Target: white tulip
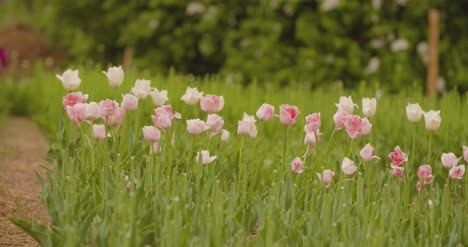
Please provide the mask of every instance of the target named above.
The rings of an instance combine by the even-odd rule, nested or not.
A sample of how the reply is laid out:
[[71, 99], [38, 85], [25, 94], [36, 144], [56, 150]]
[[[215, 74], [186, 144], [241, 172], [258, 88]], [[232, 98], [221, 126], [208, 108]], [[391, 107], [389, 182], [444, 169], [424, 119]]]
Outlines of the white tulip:
[[115, 88], [119, 87], [123, 83], [124, 77], [124, 72], [121, 66], [117, 67], [113, 67], [109, 68], [107, 72], [103, 71], [103, 72], [106, 76], [108, 79], [109, 83], [111, 87]]
[[79, 77], [79, 71], [77, 70], [72, 70], [68, 69], [61, 75], [56, 75], [57, 78], [62, 81], [62, 84], [65, 90], [70, 91], [72, 91], [77, 89], [81, 83], [81, 79]]

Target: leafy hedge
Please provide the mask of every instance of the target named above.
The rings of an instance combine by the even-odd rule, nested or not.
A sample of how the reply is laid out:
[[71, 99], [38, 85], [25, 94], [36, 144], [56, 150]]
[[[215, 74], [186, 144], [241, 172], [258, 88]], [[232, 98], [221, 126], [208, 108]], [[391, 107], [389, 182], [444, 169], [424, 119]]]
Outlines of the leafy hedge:
[[464, 71], [468, 64], [468, 54], [461, 52], [468, 49], [468, 19], [464, 17], [464, 10], [468, 8], [468, 2], [440, 0], [398, 0], [390, 1], [376, 0], [362, 1], [326, 0], [322, 1], [304, 0], [233, 0], [217, 1], [211, 0], [187, 1], [169, 0], [129, 1], [105, 0], [101, 1], [87, 0], [74, 1], [54, 0], [40, 0], [30, 1], [25, 12], [24, 1], [7, 0], [7, 6], [14, 9], [16, 16], [23, 10], [22, 20], [34, 24], [78, 61], [89, 60], [120, 64], [124, 48], [128, 46], [134, 48], [135, 63], [139, 66], [165, 72], [171, 66], [179, 72], [196, 74], [223, 73], [231, 78], [247, 80], [257, 78], [263, 81], [300, 81], [309, 82], [316, 85], [341, 80], [347, 86], [363, 80], [374, 81], [396, 88], [411, 83], [423, 83], [426, 77], [427, 41], [427, 13], [430, 8], [438, 8], [441, 12], [440, 74], [449, 87], [455, 86], [468, 90], [468, 76]]

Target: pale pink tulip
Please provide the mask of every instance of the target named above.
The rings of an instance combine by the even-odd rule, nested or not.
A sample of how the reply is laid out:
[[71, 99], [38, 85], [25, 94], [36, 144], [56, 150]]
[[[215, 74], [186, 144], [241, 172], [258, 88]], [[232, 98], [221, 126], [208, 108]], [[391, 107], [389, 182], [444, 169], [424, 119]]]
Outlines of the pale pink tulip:
[[243, 119], [238, 121], [238, 126], [237, 133], [241, 136], [248, 136], [252, 138], [255, 138], [257, 135], [257, 128], [255, 124], [256, 121], [254, 117], [252, 116], [250, 116], [245, 113], [244, 114]]
[[113, 115], [109, 117], [103, 119], [106, 123], [109, 126], [113, 126], [117, 127], [121, 125], [123, 121], [125, 114], [125, 110], [124, 110], [121, 108], [117, 108], [117, 109]]
[[81, 122], [86, 120], [86, 104], [84, 103], [78, 103], [73, 106], [66, 106], [66, 111], [69, 118], [74, 122], [79, 125]]
[[403, 152], [402, 151], [398, 145], [394, 150], [394, 152], [392, 152], [387, 156], [391, 159], [392, 163], [391, 166], [393, 167], [402, 165], [403, 163], [408, 161], [407, 155]]
[[334, 115], [333, 118], [335, 125], [336, 130], [340, 130], [345, 128], [345, 121], [349, 115], [353, 115], [340, 107]]
[[94, 124], [93, 127], [93, 134], [95, 139], [99, 141], [100, 140], [102, 140], [106, 138], [106, 133], [105, 126], [102, 124]]
[[380, 158], [374, 155], [374, 146], [373, 148], [370, 144], [366, 144], [362, 150], [360, 151], [360, 155], [363, 160], [363, 161], [367, 162], [372, 160], [375, 159], [380, 159]]
[[205, 112], [211, 113], [215, 113], [219, 112], [223, 109], [224, 105], [224, 100], [223, 96], [210, 95], [206, 95], [200, 99], [200, 102], [201, 110]]
[[[307, 145], [314, 147], [316, 146], [318, 141], [320, 140], [321, 134], [318, 130], [315, 132], [306, 132], [304, 140], [304, 144]], [[317, 141], [316, 139], [317, 136]]]
[[203, 97], [203, 92], [199, 92], [197, 88], [196, 87], [194, 88], [187, 87], [185, 94], [181, 97], [181, 100], [185, 102], [185, 103], [189, 105], [193, 105], [197, 104], [199, 100]]
[[149, 94], [152, 99], [153, 104], [160, 106], [164, 105], [169, 99], [168, 98], [168, 91], [166, 90], [159, 91], [157, 88], [152, 88]]
[[260, 107], [257, 111], [256, 114], [257, 118], [261, 121], [265, 121], [264, 122], [271, 120], [274, 115], [274, 110], [276, 109], [272, 105], [264, 103]]
[[192, 135], [200, 135], [205, 129], [205, 122], [199, 119], [192, 119], [186, 121], [187, 125], [187, 131]]
[[222, 117], [216, 114], [209, 114], [206, 121], [205, 130], [209, 130], [210, 132], [210, 137], [215, 135], [220, 132], [224, 124], [224, 121]]
[[124, 94], [126, 95], [122, 95], [122, 104], [121, 102], [122, 108], [126, 111], [133, 111], [137, 109], [138, 107], [138, 97], [135, 96], [130, 94]]
[[392, 175], [399, 177], [402, 177], [404, 174], [404, 168], [402, 167], [394, 166], [396, 167], [392, 167]]
[[352, 175], [356, 172], [357, 168], [357, 166], [355, 166], [353, 161], [346, 157], [345, 157], [342, 162], [342, 165], [341, 170], [347, 175]]
[[430, 110], [429, 112], [425, 112], [424, 114], [425, 122], [426, 129], [433, 131], [439, 129], [441, 122], [440, 111], [434, 111]]
[[98, 104], [95, 102], [91, 102], [88, 104], [86, 104], [86, 118], [85, 116], [86, 121], [94, 121], [100, 118], [101, 116], [100, 112], [100, 108]]
[[291, 166], [291, 168], [293, 172], [300, 174], [303, 172], [303, 161], [298, 157], [297, 157], [292, 161]]
[[423, 189], [423, 185], [419, 179], [416, 184], [416, 187], [418, 191], [421, 191]]
[[66, 106], [73, 106], [78, 103], [86, 103], [88, 96], [87, 94], [83, 95], [81, 92], [77, 92], [75, 93], [70, 93], [64, 96], [62, 101], [62, 105], [65, 110], [66, 110]]
[[455, 154], [453, 153], [443, 153], [441, 157], [441, 160], [444, 167], [449, 169], [455, 166], [457, 166], [458, 162], [461, 158], [457, 158]]
[[101, 101], [99, 104], [101, 115], [104, 117], [108, 117], [113, 115], [119, 107], [118, 103], [116, 101], [108, 99]]
[[142, 128], [144, 139], [149, 142], [157, 142], [160, 140], [161, 136], [160, 130], [154, 126], [145, 126]]
[[418, 168], [417, 173], [419, 180], [423, 182], [423, 184], [430, 184], [432, 181], [433, 180], [432, 171], [431, 167], [428, 165], [423, 165]]
[[346, 129], [346, 131], [350, 137], [350, 138], [355, 139], [359, 137], [361, 137], [370, 133], [370, 130], [372, 126], [369, 122], [367, 118], [361, 119], [359, 116], [350, 114], [352, 115], [348, 115], [345, 119], [344, 125]]
[[466, 161], [464, 162], [468, 162], [468, 146], [463, 146], [463, 159]]
[[306, 119], [306, 124], [304, 128], [305, 131], [308, 132], [313, 132], [319, 130], [321, 126], [321, 118], [320, 113], [314, 113], [307, 116], [306, 115], [305, 121]]
[[362, 111], [364, 116], [367, 117], [371, 118], [372, 117], [375, 115], [376, 111], [377, 102], [375, 98], [363, 98], [362, 101]]
[[153, 123], [157, 128], [162, 129], [167, 129], [171, 127], [172, 125], [172, 121], [174, 118], [178, 119], [182, 118], [181, 117], [180, 113], [174, 113], [171, 106], [170, 105], [166, 105], [157, 108], [154, 110], [155, 114], [151, 116]]
[[209, 151], [205, 150], [201, 150], [200, 152], [197, 152], [196, 159], [196, 161], [204, 165], [207, 165], [214, 161], [217, 157], [215, 156], [210, 156]]
[[335, 173], [333, 171], [326, 169], [328, 170], [324, 170], [322, 174], [316, 173], [317, 177], [324, 183], [325, 188], [328, 188], [333, 180]]
[[151, 81], [149, 80], [145, 80], [137, 79], [134, 86], [131, 90], [131, 93], [140, 99], [144, 99], [149, 95], [151, 88]]
[[349, 113], [353, 113], [354, 108], [355, 104], [354, 104], [352, 99], [351, 96], [346, 97], [342, 96], [341, 96], [339, 101], [340, 102], [335, 105], [339, 108], [337, 109], [342, 109]]
[[460, 166], [455, 166], [450, 169], [449, 172], [449, 177], [453, 179], [458, 179], [458, 180], [462, 179], [465, 173], [465, 166], [463, 165], [458, 165]]
[[408, 103], [407, 107], [406, 108], [407, 118], [409, 122], [413, 122], [414, 123], [419, 121], [423, 113], [422, 109], [421, 108], [418, 103], [412, 104]]
[[298, 111], [298, 107], [296, 106], [291, 106], [286, 104], [284, 105], [280, 105], [280, 113], [279, 117], [281, 124], [288, 126], [291, 126], [295, 124], [297, 120], [297, 118], [300, 112]]
[[221, 141], [225, 143], [227, 143], [229, 141], [230, 137], [230, 132], [224, 129], [222, 131], [221, 137]]
[[159, 146], [160, 148], [159, 142], [154, 142], [152, 145], [152, 147], [150, 151], [150, 153], [155, 154], [159, 152], [160, 151]]

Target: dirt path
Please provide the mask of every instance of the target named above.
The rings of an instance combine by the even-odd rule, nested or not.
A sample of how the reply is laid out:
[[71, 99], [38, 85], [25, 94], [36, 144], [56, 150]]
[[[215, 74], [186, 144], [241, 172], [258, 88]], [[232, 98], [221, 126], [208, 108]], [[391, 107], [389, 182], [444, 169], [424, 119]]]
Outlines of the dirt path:
[[41, 222], [48, 222], [47, 214], [39, 198], [41, 188], [34, 171], [41, 170], [40, 166], [44, 164], [45, 157], [47, 152], [47, 144], [46, 139], [34, 122], [30, 119], [17, 117], [12, 117], [4, 121], [0, 126], [0, 246], [39, 246], [36, 242], [20, 229], [10, 222], [6, 217], [13, 216], [29, 220], [35, 219]]

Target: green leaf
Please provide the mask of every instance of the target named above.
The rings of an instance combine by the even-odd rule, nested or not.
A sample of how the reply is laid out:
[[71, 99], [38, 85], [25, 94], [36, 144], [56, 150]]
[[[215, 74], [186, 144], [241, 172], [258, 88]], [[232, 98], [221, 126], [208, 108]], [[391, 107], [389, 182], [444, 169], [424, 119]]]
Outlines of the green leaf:
[[34, 239], [42, 246], [52, 246], [52, 244], [49, 230], [47, 226], [34, 222], [29, 222], [20, 218], [14, 217], [8, 217], [9, 220], [17, 226], [19, 227], [27, 233]]

